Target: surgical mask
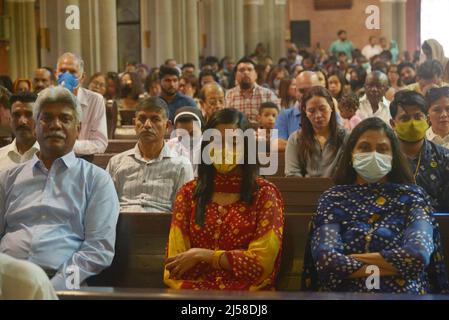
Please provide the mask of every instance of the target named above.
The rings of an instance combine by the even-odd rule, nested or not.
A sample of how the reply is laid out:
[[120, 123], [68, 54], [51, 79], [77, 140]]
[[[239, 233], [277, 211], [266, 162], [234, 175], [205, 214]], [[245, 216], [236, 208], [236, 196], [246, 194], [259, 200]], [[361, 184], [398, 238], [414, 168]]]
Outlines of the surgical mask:
[[392, 156], [375, 152], [368, 153], [359, 153], [354, 155], [353, 163], [353, 167], [358, 174], [366, 181], [369, 183], [373, 183], [377, 182], [386, 176], [392, 169]]
[[67, 72], [60, 74], [57, 81], [58, 85], [64, 86], [67, 89], [73, 93], [76, 88], [78, 87], [79, 83], [79, 79], [71, 73], [67, 71]]
[[406, 122], [396, 122], [395, 129], [398, 137], [402, 140], [408, 142], [417, 142], [423, 140], [429, 127], [429, 126], [426, 120], [410, 120]]
[[238, 152], [234, 152], [232, 148], [228, 147], [221, 149], [212, 149], [210, 155], [212, 160], [212, 164], [219, 173], [223, 174], [227, 174], [235, 169], [238, 165], [242, 156], [242, 154]]

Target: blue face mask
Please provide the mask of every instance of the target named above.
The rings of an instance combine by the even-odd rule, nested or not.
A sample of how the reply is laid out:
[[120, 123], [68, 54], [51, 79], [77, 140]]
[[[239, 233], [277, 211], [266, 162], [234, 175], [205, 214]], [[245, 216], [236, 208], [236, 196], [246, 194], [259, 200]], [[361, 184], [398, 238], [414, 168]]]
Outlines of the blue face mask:
[[359, 153], [354, 155], [353, 166], [355, 170], [363, 179], [369, 183], [373, 183], [377, 182], [386, 176], [392, 169], [392, 156], [375, 152], [370, 152], [368, 153]]
[[73, 93], [76, 88], [78, 87], [79, 83], [79, 79], [74, 76], [74, 75], [67, 71], [67, 72], [60, 74], [57, 81], [58, 85], [62, 85], [63, 86], [67, 89]]

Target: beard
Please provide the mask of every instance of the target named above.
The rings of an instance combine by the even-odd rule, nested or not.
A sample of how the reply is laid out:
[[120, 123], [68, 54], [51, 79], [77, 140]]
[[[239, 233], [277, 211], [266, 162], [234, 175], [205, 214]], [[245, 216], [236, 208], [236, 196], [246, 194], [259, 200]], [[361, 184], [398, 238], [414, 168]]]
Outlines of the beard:
[[240, 83], [240, 88], [243, 90], [247, 90], [251, 89], [252, 85], [251, 82], [247, 81], [244, 81]]

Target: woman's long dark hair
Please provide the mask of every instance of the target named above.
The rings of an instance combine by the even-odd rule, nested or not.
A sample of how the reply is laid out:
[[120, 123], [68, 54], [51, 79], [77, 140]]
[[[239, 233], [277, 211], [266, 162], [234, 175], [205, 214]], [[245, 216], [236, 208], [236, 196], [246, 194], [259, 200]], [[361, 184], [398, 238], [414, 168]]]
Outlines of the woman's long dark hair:
[[335, 107], [334, 104], [333, 99], [330, 93], [326, 88], [320, 86], [316, 86], [307, 91], [302, 100], [301, 107], [301, 129], [298, 133], [299, 145], [299, 160], [301, 167], [305, 167], [306, 160], [310, 158], [314, 148], [314, 130], [312, 125], [306, 114], [306, 105], [308, 101], [314, 97], [321, 97], [325, 99], [331, 108], [332, 112], [328, 126], [330, 132], [329, 141], [334, 145], [333, 156], [336, 156], [338, 151], [343, 143], [344, 137], [340, 135], [337, 123]]
[[405, 157], [400, 148], [398, 140], [393, 130], [382, 120], [376, 117], [372, 117], [363, 121], [357, 126], [353, 130], [346, 143], [334, 176], [335, 184], [342, 185], [354, 184], [356, 180], [357, 174], [352, 165], [352, 153], [360, 137], [368, 130], [380, 131], [384, 131], [390, 141], [392, 148], [392, 169], [387, 176], [388, 182], [396, 183], [400, 184], [405, 183], [413, 183], [414, 181], [410, 167]]
[[[213, 164], [205, 164], [202, 158], [198, 168], [198, 182], [193, 197], [197, 202], [195, 214], [195, 223], [203, 227], [205, 220], [205, 216], [206, 206], [212, 199], [214, 192], [214, 179], [216, 175], [216, 170]], [[258, 164], [250, 164], [249, 159], [250, 156], [248, 151], [250, 143], [257, 143], [254, 141], [249, 141], [250, 137], [244, 136], [244, 163], [239, 165], [242, 169], [243, 174], [243, 179], [240, 194], [240, 200], [251, 204], [253, 200], [253, 192], [257, 189], [256, 181]], [[223, 109], [213, 114], [205, 126], [205, 130], [216, 128], [219, 124], [234, 125], [243, 132], [251, 128], [250, 124], [244, 114], [235, 109]], [[201, 148], [201, 156], [206, 146], [212, 142], [203, 140]]]

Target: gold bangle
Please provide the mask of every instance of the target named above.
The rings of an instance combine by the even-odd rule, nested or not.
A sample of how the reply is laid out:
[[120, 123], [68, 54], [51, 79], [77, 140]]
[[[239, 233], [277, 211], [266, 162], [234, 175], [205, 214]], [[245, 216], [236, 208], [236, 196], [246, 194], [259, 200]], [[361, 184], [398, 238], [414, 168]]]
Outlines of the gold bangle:
[[211, 264], [213, 268], [218, 270], [222, 269], [220, 264], [220, 260], [221, 256], [226, 252], [223, 250], [215, 250], [214, 253]]

